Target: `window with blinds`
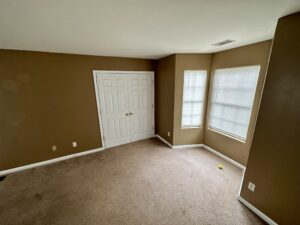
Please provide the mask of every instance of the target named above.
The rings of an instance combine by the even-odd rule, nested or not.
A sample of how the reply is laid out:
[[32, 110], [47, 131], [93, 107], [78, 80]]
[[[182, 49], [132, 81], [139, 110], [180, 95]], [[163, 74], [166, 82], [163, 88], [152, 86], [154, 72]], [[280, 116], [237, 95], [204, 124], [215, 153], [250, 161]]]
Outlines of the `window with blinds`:
[[239, 67], [235, 68], [221, 69], [216, 69], [213, 84], [209, 120], [208, 124], [210, 129], [216, 130], [244, 141], [246, 140], [252, 109], [256, 89], [257, 81], [259, 76], [260, 66], [256, 65], [256, 66]]
[[202, 116], [203, 112], [203, 108], [205, 96], [206, 79], [207, 75], [207, 71], [203, 70], [185, 70], [184, 73], [184, 80], [183, 95], [182, 118], [182, 128], [201, 127], [203, 118]]

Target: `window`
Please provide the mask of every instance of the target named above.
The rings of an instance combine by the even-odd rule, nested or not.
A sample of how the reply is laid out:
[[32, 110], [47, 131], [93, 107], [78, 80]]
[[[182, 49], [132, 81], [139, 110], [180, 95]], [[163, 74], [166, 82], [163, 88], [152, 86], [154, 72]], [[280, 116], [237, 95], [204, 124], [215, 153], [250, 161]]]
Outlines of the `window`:
[[183, 95], [182, 118], [182, 128], [186, 128], [199, 127], [202, 125], [202, 119], [203, 107], [205, 95], [205, 91], [207, 71], [203, 70], [188, 70], [184, 72], [184, 80]]
[[243, 67], [223, 69], [219, 69], [215, 71], [215, 75], [213, 83], [209, 120], [208, 124], [210, 128], [221, 132], [244, 141], [246, 140], [248, 129], [256, 87], [260, 69], [260, 66], [246, 66], [248, 67]]

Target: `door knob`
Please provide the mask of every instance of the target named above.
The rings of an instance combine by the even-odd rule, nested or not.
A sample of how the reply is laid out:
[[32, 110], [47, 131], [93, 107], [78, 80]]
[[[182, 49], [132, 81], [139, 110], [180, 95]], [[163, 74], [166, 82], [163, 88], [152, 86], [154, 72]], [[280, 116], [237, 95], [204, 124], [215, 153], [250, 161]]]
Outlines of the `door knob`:
[[130, 111], [129, 115], [133, 115], [132, 111], [131, 113]]

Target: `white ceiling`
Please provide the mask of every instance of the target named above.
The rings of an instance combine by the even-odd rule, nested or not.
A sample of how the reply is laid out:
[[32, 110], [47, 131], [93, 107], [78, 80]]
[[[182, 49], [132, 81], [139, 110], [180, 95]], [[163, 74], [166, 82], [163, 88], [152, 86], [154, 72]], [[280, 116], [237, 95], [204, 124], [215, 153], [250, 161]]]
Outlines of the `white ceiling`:
[[[273, 38], [277, 18], [300, 10], [300, 0], [294, 0], [0, 0], [0, 48], [83, 54], [96, 55], [130, 57], [156, 59], [174, 53], [205, 53], [218, 51]], [[218, 47], [210, 45], [225, 39], [233, 39], [237, 41], [222, 47]]]

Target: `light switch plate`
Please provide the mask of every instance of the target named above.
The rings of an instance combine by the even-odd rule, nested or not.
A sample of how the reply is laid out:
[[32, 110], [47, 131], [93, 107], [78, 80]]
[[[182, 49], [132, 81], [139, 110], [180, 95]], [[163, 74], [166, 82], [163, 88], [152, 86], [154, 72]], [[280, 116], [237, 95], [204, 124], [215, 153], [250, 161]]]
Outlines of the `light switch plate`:
[[57, 150], [57, 146], [52, 146], [52, 151], [56, 151]]

